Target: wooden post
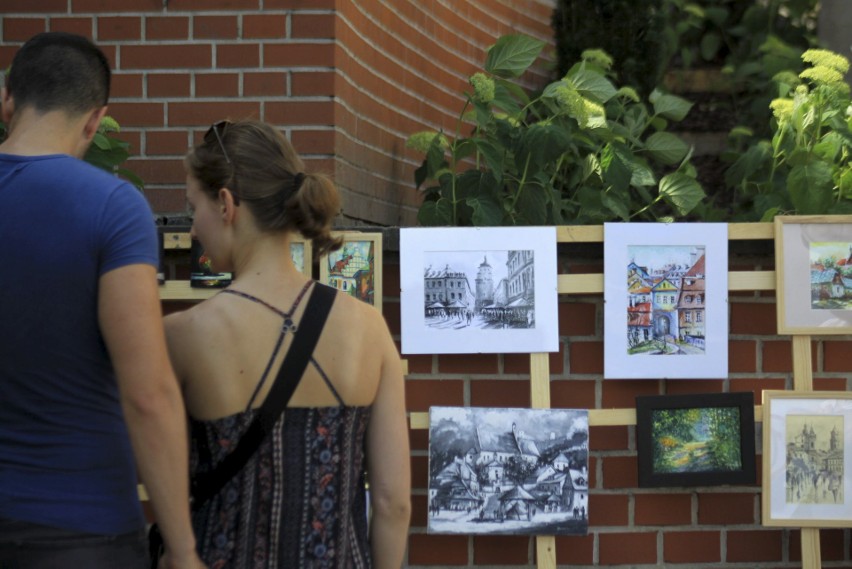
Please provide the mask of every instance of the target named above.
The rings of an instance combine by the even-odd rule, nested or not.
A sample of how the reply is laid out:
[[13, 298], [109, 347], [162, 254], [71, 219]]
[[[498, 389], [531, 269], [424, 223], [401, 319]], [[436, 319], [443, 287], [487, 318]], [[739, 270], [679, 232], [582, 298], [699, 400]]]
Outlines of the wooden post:
[[[548, 353], [536, 353], [530, 354], [531, 386], [531, 408], [546, 409], [550, 408], [550, 394], [549, 357]], [[555, 536], [536, 536], [536, 560], [538, 569], [556, 569]]]
[[[811, 335], [793, 335], [792, 339], [793, 369], [793, 391], [812, 391], [813, 387]], [[803, 569], [821, 569], [821, 562], [819, 528], [801, 528], [801, 539], [802, 565]]]

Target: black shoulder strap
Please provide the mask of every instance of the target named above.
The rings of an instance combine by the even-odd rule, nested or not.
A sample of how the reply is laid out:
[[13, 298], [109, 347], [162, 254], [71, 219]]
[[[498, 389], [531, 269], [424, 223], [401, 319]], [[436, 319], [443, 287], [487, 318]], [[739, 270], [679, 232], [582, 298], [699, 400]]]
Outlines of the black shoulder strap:
[[312, 355], [333, 303], [336, 289], [315, 282], [309, 301], [299, 323], [292, 343], [278, 372], [276, 379], [254, 419], [239, 441], [236, 448], [212, 471], [196, 475], [191, 481], [192, 507], [195, 511], [204, 503], [219, 492], [226, 483], [242, 469], [274, 426], [290, 399], [303, 374]]

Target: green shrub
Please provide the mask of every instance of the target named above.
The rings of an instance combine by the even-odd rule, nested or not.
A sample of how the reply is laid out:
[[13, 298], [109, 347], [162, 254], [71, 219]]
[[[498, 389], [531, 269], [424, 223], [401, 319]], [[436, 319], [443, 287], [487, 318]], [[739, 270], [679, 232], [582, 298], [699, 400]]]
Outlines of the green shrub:
[[[845, 57], [826, 50], [807, 50], [801, 59], [810, 66], [800, 73], [782, 72], [774, 77], [780, 96], [771, 102], [773, 131], [771, 139], [762, 139], [754, 143], [746, 130], [742, 133], [738, 158], [726, 172], [726, 183], [736, 190], [742, 218], [768, 220], [776, 214], [852, 214], [852, 167], [849, 162], [852, 151], [852, 106], [849, 86], [842, 76], [849, 68], [849, 62]], [[736, 145], [738, 132], [734, 131], [733, 138]]]
[[[666, 220], [687, 215], [703, 200], [704, 193], [689, 162], [691, 150], [678, 136], [666, 131], [669, 122], [682, 120], [692, 106], [687, 100], [654, 90], [647, 106], [632, 87], [617, 88], [611, 80], [612, 59], [601, 50], [590, 50], [560, 79], [532, 97], [511, 80], [521, 76], [540, 54], [543, 43], [523, 35], [503, 36], [489, 50], [483, 70], [470, 78], [472, 89], [459, 116], [457, 131], [452, 138], [437, 132], [419, 132], [410, 137], [407, 145], [427, 155], [414, 177], [418, 188], [424, 186], [424, 201], [417, 216], [421, 225], [494, 226], [498, 225], [593, 224], [611, 220]], [[460, 134], [463, 125], [473, 125], [468, 137]]]

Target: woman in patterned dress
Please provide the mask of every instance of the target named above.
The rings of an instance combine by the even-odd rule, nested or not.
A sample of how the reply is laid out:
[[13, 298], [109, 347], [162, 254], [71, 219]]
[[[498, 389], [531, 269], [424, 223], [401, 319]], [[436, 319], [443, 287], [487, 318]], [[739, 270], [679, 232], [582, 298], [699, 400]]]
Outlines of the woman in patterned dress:
[[[199, 552], [211, 569], [399, 568], [403, 560], [410, 513], [410, 469], [401, 360], [382, 315], [370, 305], [347, 295], [338, 294], [311, 360], [280, 420], [240, 473], [192, 516]], [[302, 301], [316, 284], [296, 269], [289, 253], [290, 238], [297, 233], [313, 240], [315, 256], [340, 246], [330, 233], [331, 222], [341, 206], [335, 186], [325, 176], [304, 173], [303, 163], [284, 136], [274, 127], [254, 121], [216, 123], [187, 157], [187, 202], [194, 212], [192, 231], [212, 260], [214, 272], [235, 272], [231, 286], [208, 300], [165, 318], [170, 353], [185, 394], [191, 425], [191, 466], [193, 473], [209, 471], [232, 450], [266, 396], [301, 319], [310, 318]]]

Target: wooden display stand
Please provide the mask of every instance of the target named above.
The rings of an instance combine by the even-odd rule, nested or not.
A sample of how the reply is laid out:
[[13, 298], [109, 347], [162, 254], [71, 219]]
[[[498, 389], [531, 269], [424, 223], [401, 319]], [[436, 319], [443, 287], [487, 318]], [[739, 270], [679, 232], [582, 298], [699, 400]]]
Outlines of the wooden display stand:
[[[530, 357], [530, 375], [531, 407], [541, 409], [550, 408], [550, 375], [548, 353], [532, 353]], [[793, 369], [794, 391], [812, 391], [811, 344], [811, 335], [793, 335]], [[775, 271], [728, 271], [728, 291], [771, 291], [776, 289]], [[602, 273], [594, 274], [566, 274], [558, 276], [558, 294], [603, 294], [604, 278]], [[160, 287], [161, 301], [199, 301], [211, 297], [217, 291], [189, 288], [189, 281], [168, 281]], [[636, 424], [636, 413], [634, 408], [618, 409], [589, 409], [589, 426], [628, 426]], [[557, 243], [599, 243], [603, 241], [603, 226], [562, 226], [557, 228]], [[773, 224], [769, 223], [736, 223], [728, 225], [728, 240], [774, 240]], [[818, 569], [821, 565], [819, 530], [814, 528], [801, 528], [802, 569]], [[538, 569], [555, 569], [557, 565], [555, 541], [555, 536], [536, 536], [536, 556]], [[410, 413], [410, 423], [412, 429], [427, 429], [429, 425], [428, 413]], [[166, 248], [184, 249], [180, 236], [185, 234], [166, 234]], [[762, 408], [758, 404], [755, 408], [755, 421], [762, 421]], [[407, 375], [407, 364], [403, 369]]]
[[[532, 408], [550, 408], [549, 362], [547, 353], [530, 353], [530, 379]], [[795, 390], [808, 391], [812, 390], [811, 349], [811, 336], [797, 335], [793, 337], [793, 373]], [[775, 271], [728, 271], [728, 291], [771, 291], [776, 289]], [[558, 275], [558, 294], [604, 294], [604, 274]], [[628, 426], [636, 424], [636, 413], [634, 408], [618, 409], [589, 409], [589, 426]], [[603, 241], [603, 226], [562, 226], [557, 228], [557, 242], [562, 243], [598, 243]], [[774, 240], [774, 232], [772, 223], [736, 223], [728, 225], [728, 240]], [[821, 567], [819, 529], [801, 528], [802, 564], [803, 569], [817, 569]], [[555, 541], [555, 536], [536, 536], [536, 557], [538, 569], [555, 569], [557, 565]], [[411, 428], [428, 428], [428, 413], [410, 413]], [[755, 408], [755, 421], [762, 421], [762, 407], [758, 404]]]

